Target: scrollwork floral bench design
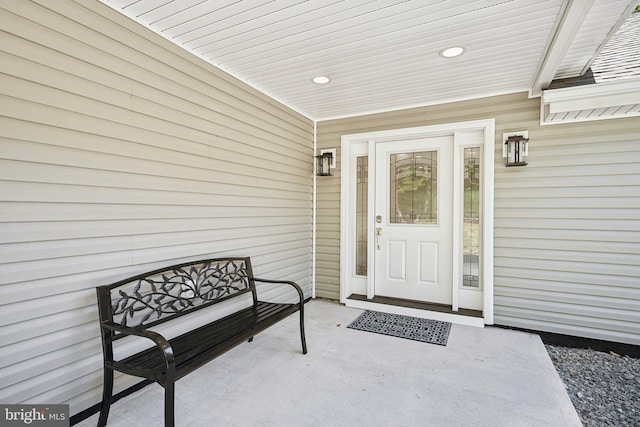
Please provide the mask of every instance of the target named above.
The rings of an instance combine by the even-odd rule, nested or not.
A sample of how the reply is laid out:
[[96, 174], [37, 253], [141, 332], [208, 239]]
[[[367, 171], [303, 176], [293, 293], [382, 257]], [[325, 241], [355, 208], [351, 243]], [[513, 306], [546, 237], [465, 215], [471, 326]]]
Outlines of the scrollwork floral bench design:
[[[174, 426], [174, 382], [244, 341], [252, 341], [255, 335], [296, 312], [300, 312], [300, 332], [303, 354], [307, 353], [304, 329], [304, 298], [302, 290], [296, 283], [289, 281], [258, 279], [253, 276], [250, 258], [219, 258], [180, 264], [137, 275], [97, 289], [99, 316], [104, 357], [104, 375], [103, 398], [98, 426], [106, 425], [112, 398], [114, 370], [156, 382], [165, 388], [165, 426]], [[211, 306], [232, 299], [246, 298], [247, 304], [233, 313], [209, 322], [200, 322], [196, 328], [174, 337], [166, 337], [151, 328], [184, 316], [183, 321], [194, 315], [196, 311], [206, 316], [210, 313], [199, 311], [207, 308], [214, 317], [218, 311]], [[277, 303], [259, 301], [256, 283], [289, 285], [296, 294], [295, 303]], [[150, 340], [152, 346], [136, 353], [116, 360], [114, 356], [114, 342], [126, 337], [136, 337]]]

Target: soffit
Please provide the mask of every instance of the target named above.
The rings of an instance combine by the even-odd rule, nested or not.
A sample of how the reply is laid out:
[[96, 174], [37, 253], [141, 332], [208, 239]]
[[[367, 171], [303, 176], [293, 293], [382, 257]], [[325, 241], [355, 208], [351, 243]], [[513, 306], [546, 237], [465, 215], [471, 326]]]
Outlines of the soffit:
[[[351, 116], [529, 90], [540, 69], [569, 0], [448, 0], [444, 1], [414, 0], [276, 0], [101, 0], [106, 4], [205, 60], [314, 120]], [[466, 50], [462, 56], [451, 59], [441, 58], [439, 50], [454, 45], [463, 46]], [[323, 86], [312, 84], [311, 78], [319, 75], [329, 76], [333, 81]]]
[[623, 0], [595, 0], [588, 14], [558, 69], [555, 79], [569, 78], [583, 75], [596, 58], [608, 40], [631, 13], [635, 5], [635, 1]]

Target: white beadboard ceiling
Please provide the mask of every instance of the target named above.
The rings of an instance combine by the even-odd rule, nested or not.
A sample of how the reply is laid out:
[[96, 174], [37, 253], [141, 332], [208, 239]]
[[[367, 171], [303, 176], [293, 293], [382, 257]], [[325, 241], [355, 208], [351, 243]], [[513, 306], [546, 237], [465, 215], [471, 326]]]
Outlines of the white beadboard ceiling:
[[[631, 10], [636, 0], [300, 0], [100, 0], [104, 3], [187, 50], [310, 118], [317, 121], [529, 90], [536, 95], [559, 69], [565, 78], [577, 75], [585, 69], [611, 32]], [[465, 53], [458, 58], [444, 59], [438, 53], [444, 48], [455, 45], [465, 47]], [[323, 86], [315, 85], [310, 79], [320, 75], [331, 77], [331, 82]]]

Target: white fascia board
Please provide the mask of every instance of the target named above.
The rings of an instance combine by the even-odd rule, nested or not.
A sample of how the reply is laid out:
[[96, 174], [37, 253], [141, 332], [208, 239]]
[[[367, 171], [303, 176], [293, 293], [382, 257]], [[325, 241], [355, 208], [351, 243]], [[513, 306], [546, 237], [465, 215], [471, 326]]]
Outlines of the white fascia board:
[[[632, 117], [640, 117], [640, 112], [637, 107], [640, 103], [640, 79], [596, 84], [565, 88], [544, 91], [541, 100], [541, 125], [546, 125]], [[603, 110], [612, 109], [613, 113], [608, 112], [602, 115]]]
[[593, 5], [594, 0], [569, 0], [563, 13], [561, 20], [556, 29], [552, 39], [546, 51], [542, 62], [538, 70], [532, 83], [529, 95], [531, 98], [541, 96], [543, 89], [549, 86], [562, 62], [568, 50], [585, 20]]
[[543, 104], [548, 105], [548, 114], [553, 114], [579, 110], [611, 107], [638, 103], [640, 99], [640, 80], [631, 80], [627, 81], [612, 82], [549, 90], [544, 91], [542, 97]]

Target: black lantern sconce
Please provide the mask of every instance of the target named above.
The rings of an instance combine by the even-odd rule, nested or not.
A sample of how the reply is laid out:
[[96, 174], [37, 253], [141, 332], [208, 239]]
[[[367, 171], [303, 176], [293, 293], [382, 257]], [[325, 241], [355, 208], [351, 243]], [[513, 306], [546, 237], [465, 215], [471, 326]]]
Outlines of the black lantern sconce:
[[523, 131], [521, 132], [516, 132], [508, 134], [503, 134], [504, 143], [503, 150], [503, 156], [505, 159], [505, 167], [527, 166], [528, 146], [528, 131]]
[[317, 163], [317, 176], [331, 176], [331, 168], [335, 166], [335, 148], [330, 150], [322, 150], [320, 155], [315, 156]]

